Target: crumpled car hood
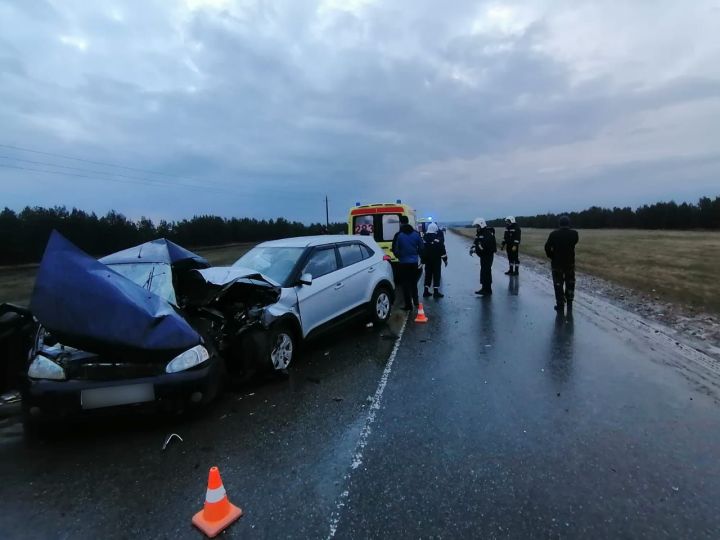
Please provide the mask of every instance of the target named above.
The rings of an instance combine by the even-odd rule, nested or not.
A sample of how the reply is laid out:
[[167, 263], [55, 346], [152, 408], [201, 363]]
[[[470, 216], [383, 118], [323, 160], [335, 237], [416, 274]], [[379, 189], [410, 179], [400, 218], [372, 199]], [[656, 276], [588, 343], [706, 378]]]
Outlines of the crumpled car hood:
[[60, 342], [79, 349], [104, 354], [116, 355], [125, 351], [177, 354], [201, 343], [201, 337], [168, 302], [117, 273], [79, 249], [57, 232], [53, 231], [45, 251], [37, 276], [31, 302], [31, 311], [40, 322]]
[[223, 286], [241, 279], [251, 281], [261, 281], [273, 286], [278, 287], [279, 285], [267, 277], [251, 269], [240, 267], [213, 267], [196, 271], [204, 278], [206, 282], [216, 285]]

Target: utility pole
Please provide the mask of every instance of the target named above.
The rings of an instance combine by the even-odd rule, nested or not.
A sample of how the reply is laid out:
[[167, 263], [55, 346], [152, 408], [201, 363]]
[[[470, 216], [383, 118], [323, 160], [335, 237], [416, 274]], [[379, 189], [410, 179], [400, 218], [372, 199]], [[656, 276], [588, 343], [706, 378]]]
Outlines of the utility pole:
[[328, 233], [329, 231], [329, 207], [327, 194], [325, 198], [326, 218], [326, 226]]

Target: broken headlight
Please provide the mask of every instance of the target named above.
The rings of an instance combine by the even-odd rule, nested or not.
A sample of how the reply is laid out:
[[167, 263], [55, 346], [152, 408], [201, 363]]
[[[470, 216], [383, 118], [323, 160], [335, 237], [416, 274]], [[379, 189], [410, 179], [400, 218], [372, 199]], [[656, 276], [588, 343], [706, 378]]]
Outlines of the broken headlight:
[[180, 354], [168, 363], [165, 370], [168, 373], [174, 373], [187, 370], [209, 360], [209, 354], [206, 348], [202, 345], [198, 345]]
[[66, 380], [65, 372], [61, 366], [49, 359], [41, 355], [37, 355], [30, 365], [28, 371], [28, 377], [35, 379]]

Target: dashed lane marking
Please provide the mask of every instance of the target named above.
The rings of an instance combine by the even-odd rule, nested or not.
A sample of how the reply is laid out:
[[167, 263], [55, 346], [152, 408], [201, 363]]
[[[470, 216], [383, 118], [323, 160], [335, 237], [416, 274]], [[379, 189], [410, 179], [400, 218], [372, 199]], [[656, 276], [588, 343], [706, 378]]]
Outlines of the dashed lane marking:
[[[363, 457], [377, 412], [380, 408], [383, 394], [389, 378], [408, 320], [408, 316], [406, 316], [379, 382], [362, 430], [355, 447], [352, 461], [350, 466], [350, 470], [345, 474], [343, 480], [347, 488], [352, 472], [358, 468], [363, 462]], [[345, 489], [338, 497], [336, 501], [335, 508], [331, 516], [328, 536], [328, 540], [334, 538], [341, 518], [343, 508], [345, 507], [350, 494], [349, 489]]]

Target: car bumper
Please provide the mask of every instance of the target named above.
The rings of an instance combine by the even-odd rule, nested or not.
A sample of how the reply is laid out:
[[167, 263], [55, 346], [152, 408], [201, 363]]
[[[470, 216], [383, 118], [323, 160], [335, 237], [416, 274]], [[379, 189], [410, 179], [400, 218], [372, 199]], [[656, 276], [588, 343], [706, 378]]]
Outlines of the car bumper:
[[210, 402], [219, 392], [222, 382], [221, 360], [216, 358], [204, 366], [182, 372], [148, 377], [108, 381], [72, 380], [61, 381], [43, 380], [29, 380], [22, 393], [23, 410], [30, 418], [38, 420], [71, 418], [132, 411], [163, 412], [170, 412], [182, 410], [189, 406], [200, 405]]

